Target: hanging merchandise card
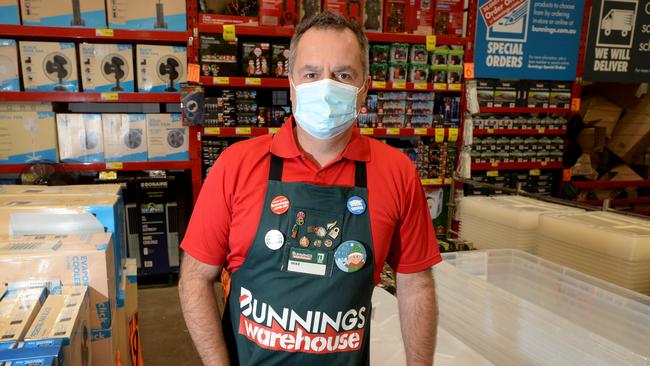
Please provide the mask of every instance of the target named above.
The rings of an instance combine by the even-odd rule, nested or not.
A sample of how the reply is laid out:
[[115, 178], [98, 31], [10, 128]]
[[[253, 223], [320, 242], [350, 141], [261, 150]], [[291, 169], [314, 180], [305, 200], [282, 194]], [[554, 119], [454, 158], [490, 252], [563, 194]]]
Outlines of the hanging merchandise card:
[[594, 0], [591, 13], [589, 34], [587, 42], [584, 70], [584, 76], [586, 80], [611, 82], [634, 83], [650, 81], [650, 0]]
[[552, 80], [571, 80], [575, 79], [584, 4], [584, 0], [479, 0], [477, 21], [475, 61], [475, 73], [477, 77]]

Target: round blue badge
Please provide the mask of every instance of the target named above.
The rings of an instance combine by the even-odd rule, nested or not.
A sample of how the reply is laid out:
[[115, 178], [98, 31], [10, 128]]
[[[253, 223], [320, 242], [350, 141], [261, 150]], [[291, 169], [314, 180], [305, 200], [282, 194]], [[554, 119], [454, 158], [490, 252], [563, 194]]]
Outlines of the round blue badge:
[[347, 201], [347, 208], [349, 212], [355, 215], [360, 215], [364, 213], [366, 209], [366, 202], [361, 197], [357, 196], [351, 196]]
[[367, 254], [365, 247], [360, 242], [353, 240], [349, 240], [340, 244], [337, 248], [334, 254], [335, 258], [335, 262], [337, 266], [341, 271], [349, 273], [355, 272], [361, 269], [366, 264]]

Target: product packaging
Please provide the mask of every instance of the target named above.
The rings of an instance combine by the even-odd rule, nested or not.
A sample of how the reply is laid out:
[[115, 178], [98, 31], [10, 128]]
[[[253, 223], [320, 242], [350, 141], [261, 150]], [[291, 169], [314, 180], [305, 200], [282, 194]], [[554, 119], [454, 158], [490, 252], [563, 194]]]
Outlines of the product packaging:
[[[430, 68], [431, 76], [431, 82], [435, 84], [446, 84], [447, 82], [447, 71], [448, 71], [446, 66], [433, 65], [432, 64]], [[437, 87], [438, 90], [441, 87]], [[443, 88], [446, 89], [446, 86]]]
[[124, 162], [147, 161], [147, 145], [146, 116], [143, 114], [103, 114], [102, 117], [104, 141], [105, 160], [108, 162]]
[[383, 14], [383, 0], [365, 0], [364, 9], [364, 20], [363, 27], [365, 31], [374, 32], [382, 32]]
[[40, 26], [71, 27], [106, 28], [106, 10], [104, 0], [88, 0], [66, 1], [58, 1], [53, 4], [52, 1], [42, 0], [20, 0], [23, 25]]
[[449, 48], [446, 47], [448, 46], [439, 46], [432, 52], [431, 59], [431, 64], [437, 66], [446, 66], [448, 63], [449, 52]]
[[460, 37], [463, 36], [464, 2], [463, 0], [437, 0], [435, 4], [434, 29], [435, 34], [440, 35], [447, 35]]
[[[36, 288], [29, 288], [9, 290], [0, 301], [0, 350], [13, 348], [18, 341], [22, 341], [32, 322], [35, 318], [46, 298], [47, 295], [45, 287], [38, 287]], [[0, 277], [4, 275], [0, 274]]]
[[250, 42], [246, 42], [242, 44], [242, 65], [245, 76], [269, 76], [270, 50], [270, 43]]
[[248, 23], [257, 25], [258, 21], [258, 0], [204, 0], [199, 1], [200, 9], [200, 21], [204, 23], [215, 24], [244, 24]]
[[133, 52], [131, 44], [99, 44], [81, 43], [79, 46], [82, 88], [84, 92], [134, 92], [134, 81]]
[[[18, 70], [18, 56], [16, 44], [16, 41], [12, 39], [0, 39], [0, 91], [20, 91], [20, 86]], [[2, 11], [1, 6], [0, 11]], [[2, 24], [1, 20], [0, 24]]]
[[104, 162], [104, 156], [103, 138], [102, 127], [102, 120], [100, 114], [56, 114], [59, 149], [59, 157], [62, 162], [80, 162], [84, 163], [97, 162]]
[[289, 75], [288, 65], [289, 61], [289, 44], [274, 44], [271, 46], [272, 62], [272, 73], [274, 77], [288, 77]]
[[0, 363], [9, 366], [61, 366], [66, 365], [63, 350], [63, 343], [61, 339], [48, 339], [44, 340], [25, 342], [18, 342], [10, 349], [4, 350], [0, 350]]
[[300, 6], [300, 0], [258, 0], [259, 8], [259, 25], [279, 27], [293, 27], [298, 24], [300, 13], [299, 4]]
[[172, 0], [141, 0], [137, 1], [123, 0], [106, 0], [106, 7], [108, 14], [108, 22], [109, 28], [116, 29], [150, 30], [171, 31], [183, 32], [187, 31], [186, 9], [186, 5], [184, 1]]
[[202, 34], [200, 37], [200, 56], [201, 76], [235, 76], [239, 75], [239, 65], [237, 56], [238, 52], [238, 45], [237, 41], [224, 41], [222, 35], [212, 35]]
[[479, 106], [484, 107], [494, 107], [494, 80], [490, 79], [477, 79], [477, 93], [479, 104]]
[[391, 33], [405, 33], [409, 28], [407, 24], [410, 6], [408, 0], [384, 0], [383, 26], [384, 32]]
[[188, 150], [189, 140], [189, 133], [188, 128], [183, 126], [180, 114], [146, 114], [147, 126], [147, 148], [149, 161], [180, 161], [189, 160], [189, 154]]
[[137, 44], [136, 49], [138, 92], [180, 92], [180, 84], [186, 82], [187, 74], [186, 75], [187, 64], [186, 47], [178, 46], [163, 46], [145, 45]]
[[26, 91], [54, 91], [75, 92], [79, 91], [77, 76], [77, 58], [75, 44], [70, 42], [42, 42], [20, 41], [19, 44], [21, 61], [23, 85]]
[[[87, 185], [53, 186], [33, 185], [0, 185], [0, 196], [21, 196], [25, 195], [34, 196], [54, 196], [77, 196], [81, 195], [86, 196], [121, 196], [121, 186], [118, 184], [89, 184]], [[0, 288], [0, 293], [2, 292]]]
[[408, 64], [404, 63], [391, 63], [389, 67], [389, 81], [394, 82], [406, 82], [407, 78], [408, 68]]
[[450, 46], [450, 48], [448, 52], [447, 63], [450, 66], [461, 66], [463, 65], [464, 55], [464, 51], [462, 47], [463, 46]]
[[415, 65], [411, 64], [409, 67], [409, 77], [408, 81], [413, 82], [427, 82], [428, 80], [429, 69], [429, 65]]
[[415, 4], [411, 12], [413, 18], [411, 22], [411, 32], [417, 34], [425, 35], [429, 35], [433, 33], [434, 13], [434, 9], [433, 0], [415, 0]]
[[494, 100], [494, 107], [515, 107], [516, 103], [517, 95], [517, 82], [513, 81], [503, 80], [498, 80], [495, 85]]
[[569, 108], [571, 104], [571, 90], [572, 86], [570, 82], [553, 82], [549, 83], [550, 91], [550, 98], [549, 107], [554, 108]]
[[382, 45], [374, 44], [370, 46], [370, 61], [373, 63], [386, 63], [389, 61], [390, 49], [390, 45]]
[[412, 44], [410, 47], [409, 58], [409, 62], [412, 64], [424, 65], [428, 64], [428, 53], [424, 44]]
[[361, 26], [363, 26], [364, 18], [363, 14], [364, 8], [364, 0], [356, 0], [352, 1], [342, 0], [323, 0], [323, 10], [328, 10], [335, 13], [339, 14], [348, 19], [357, 23]]
[[408, 62], [409, 50], [409, 45], [404, 43], [394, 43], [390, 45], [390, 49], [389, 60], [391, 63], [400, 62]]
[[0, 112], [0, 164], [27, 164], [42, 161], [53, 162], [57, 162], [57, 153], [56, 130], [54, 117], [54, 113], [50, 112]]
[[19, 11], [18, 0], [0, 0], [0, 24], [5, 24], [20, 25], [20, 16]]

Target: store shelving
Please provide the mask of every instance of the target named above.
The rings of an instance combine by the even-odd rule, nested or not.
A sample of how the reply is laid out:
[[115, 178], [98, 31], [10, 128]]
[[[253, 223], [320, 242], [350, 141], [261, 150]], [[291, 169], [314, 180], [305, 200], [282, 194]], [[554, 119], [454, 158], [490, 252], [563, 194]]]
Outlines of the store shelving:
[[[186, 161], [147, 162], [126, 162], [92, 163], [61, 163], [55, 164], [65, 172], [88, 172], [111, 171], [119, 170], [128, 171], [153, 170], [188, 170], [192, 169], [192, 161]], [[31, 164], [0, 164], [0, 174], [20, 173]]]
[[[419, 136], [433, 136], [440, 140], [456, 141], [458, 134], [458, 128], [360, 128], [360, 133], [364, 135], [376, 137], [396, 137]], [[203, 130], [203, 135], [207, 136], [238, 137], [259, 136], [276, 133], [279, 129], [278, 127], [205, 127]]]
[[411, 82], [386, 82], [372, 81], [371, 83], [370, 90], [385, 91], [409, 91], [434, 92], [457, 93], [461, 93], [461, 84], [454, 84], [450, 85], [445, 83], [433, 83]]
[[180, 101], [180, 93], [117, 93], [113, 92], [101, 93], [91, 93], [79, 92], [75, 93], [63, 92], [0, 92], [0, 101], [5, 102], [98, 102], [103, 103], [107, 102], [122, 103], [174, 103]]
[[65, 40], [91, 41], [95, 42], [100, 41], [112, 42], [119, 41], [130, 41], [146, 43], [186, 43], [188, 40], [188, 32], [182, 32], [158, 31], [134, 30], [127, 30], [100, 28], [76, 28], [15, 25], [0, 25], [0, 35], [7, 38], [47, 40], [54, 40], [58, 41]]
[[[621, 205], [636, 204], [645, 204], [650, 203], [650, 197], [640, 197], [636, 198], [632, 198], [612, 199], [609, 201], [611, 206]], [[597, 199], [599, 200], [587, 200], [577, 201], [580, 203], [586, 204], [588, 205], [599, 206], [603, 204], [604, 200]]]
[[566, 135], [566, 129], [545, 129], [540, 129], [473, 129], [473, 136], [496, 135]]
[[472, 163], [470, 168], [474, 171], [499, 170], [520, 170], [543, 169], [559, 169], [563, 168], [563, 162], [495, 162], [493, 163]]
[[494, 113], [498, 114], [501, 113], [506, 114], [510, 113], [515, 114], [530, 114], [535, 113], [558, 114], [566, 114], [572, 112], [567, 108], [538, 108], [516, 107], [480, 107], [480, 113]]
[[630, 180], [626, 181], [594, 181], [574, 182], [570, 182], [574, 187], [580, 189], [587, 189], [591, 188], [598, 189], [612, 189], [621, 188], [644, 187], [650, 187], [650, 180]]

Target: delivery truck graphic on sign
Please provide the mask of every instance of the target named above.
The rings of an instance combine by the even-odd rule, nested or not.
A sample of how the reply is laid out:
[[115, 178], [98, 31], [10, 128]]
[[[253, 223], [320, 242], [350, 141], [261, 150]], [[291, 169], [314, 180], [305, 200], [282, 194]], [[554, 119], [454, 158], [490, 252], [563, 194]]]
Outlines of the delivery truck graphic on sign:
[[600, 27], [608, 37], [612, 31], [620, 31], [622, 37], [626, 37], [631, 32], [633, 27], [633, 23], [635, 20], [634, 15], [634, 11], [630, 10], [612, 9], [602, 18]]
[[602, 0], [600, 9], [598, 29], [596, 43], [598, 47], [607, 47], [628, 48], [632, 47], [633, 37], [635, 30], [636, 17], [638, 5], [638, 0]]

